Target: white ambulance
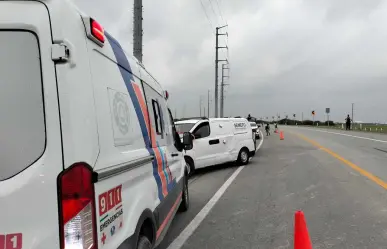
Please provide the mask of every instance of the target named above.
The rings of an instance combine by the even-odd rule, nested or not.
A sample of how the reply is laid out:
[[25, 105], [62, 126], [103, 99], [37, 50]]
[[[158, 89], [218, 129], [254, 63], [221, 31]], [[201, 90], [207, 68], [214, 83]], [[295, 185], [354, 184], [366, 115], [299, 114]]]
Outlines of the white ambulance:
[[0, 1], [0, 226], [0, 249], [77, 249], [128, 248], [149, 249], [155, 247], [163, 238], [177, 210], [187, 210], [189, 205], [186, 164], [183, 158], [183, 149], [192, 149], [189, 133], [182, 144], [175, 130], [171, 113], [166, 104], [167, 94], [140, 63], [125, 53], [121, 46], [97, 21], [82, 13], [66, 0], [51, 0], [31, 1]]
[[175, 122], [178, 133], [185, 134], [188, 132], [193, 135], [193, 149], [184, 153], [186, 161], [190, 168], [190, 174], [192, 174], [195, 169], [236, 161], [242, 165], [248, 164], [250, 157], [254, 156], [255, 152], [255, 133], [253, 133], [249, 122], [244, 118], [204, 118], [200, 119], [188, 119]]

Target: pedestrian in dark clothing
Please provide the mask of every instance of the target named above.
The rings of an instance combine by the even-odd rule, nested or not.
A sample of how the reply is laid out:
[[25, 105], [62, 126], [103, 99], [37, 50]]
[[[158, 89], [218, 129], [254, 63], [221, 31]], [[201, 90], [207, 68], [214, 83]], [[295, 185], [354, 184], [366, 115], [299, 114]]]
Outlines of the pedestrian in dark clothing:
[[265, 127], [266, 133], [268, 137], [270, 134], [270, 126], [268, 122]]
[[348, 113], [346, 120], [345, 118], [346, 122], [346, 130], [350, 130], [351, 123], [351, 119]]

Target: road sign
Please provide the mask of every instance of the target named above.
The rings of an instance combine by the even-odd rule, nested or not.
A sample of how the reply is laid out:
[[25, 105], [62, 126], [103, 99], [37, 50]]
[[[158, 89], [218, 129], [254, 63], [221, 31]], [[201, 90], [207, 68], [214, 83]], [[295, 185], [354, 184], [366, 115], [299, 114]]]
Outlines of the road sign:
[[330, 108], [326, 108], [326, 114], [329, 114], [330, 112]]
[[315, 111], [313, 109], [312, 113], [313, 117], [315, 115]]

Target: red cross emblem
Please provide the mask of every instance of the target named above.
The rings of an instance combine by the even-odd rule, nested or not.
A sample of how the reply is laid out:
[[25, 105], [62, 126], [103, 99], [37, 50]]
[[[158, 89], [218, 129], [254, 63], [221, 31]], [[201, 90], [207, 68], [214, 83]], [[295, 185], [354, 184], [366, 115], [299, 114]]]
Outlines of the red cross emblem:
[[104, 232], [101, 240], [103, 244], [105, 244], [106, 238], [106, 236]]

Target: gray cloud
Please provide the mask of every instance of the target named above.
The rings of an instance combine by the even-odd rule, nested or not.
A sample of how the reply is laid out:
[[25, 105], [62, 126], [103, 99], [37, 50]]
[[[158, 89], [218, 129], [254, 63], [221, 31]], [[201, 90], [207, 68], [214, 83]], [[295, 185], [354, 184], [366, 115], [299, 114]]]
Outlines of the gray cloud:
[[[304, 112], [304, 118], [308, 118], [312, 109], [316, 110], [318, 119], [324, 119], [324, 107], [331, 107], [333, 120], [341, 120], [351, 109], [351, 103], [355, 102], [355, 120], [387, 122], [387, 115], [384, 111], [386, 106], [387, 78], [387, 15], [387, 2], [380, 0], [264, 0], [260, 1], [248, 0], [218, 0], [224, 18], [230, 26], [226, 30], [229, 34], [228, 44], [231, 71], [226, 93], [226, 115], [237, 115], [272, 116], [278, 113], [297, 114], [298, 118]], [[201, 6], [200, 0], [188, 1], [173, 0], [167, 1], [156, 1], [144, 0], [144, 63], [156, 78], [169, 90], [171, 95], [170, 106], [180, 116], [199, 115], [199, 98], [202, 94], [203, 106], [207, 106], [207, 92], [209, 89], [213, 100], [214, 80], [214, 56], [215, 37]], [[116, 36], [131, 53], [132, 50], [132, 1], [115, 0], [110, 2], [99, 0], [74, 0], [83, 10], [101, 21], [109, 32]], [[224, 23], [220, 17], [216, 0], [201, 0], [213, 26]], [[228, 54], [222, 51], [221, 55], [223, 59]]]

